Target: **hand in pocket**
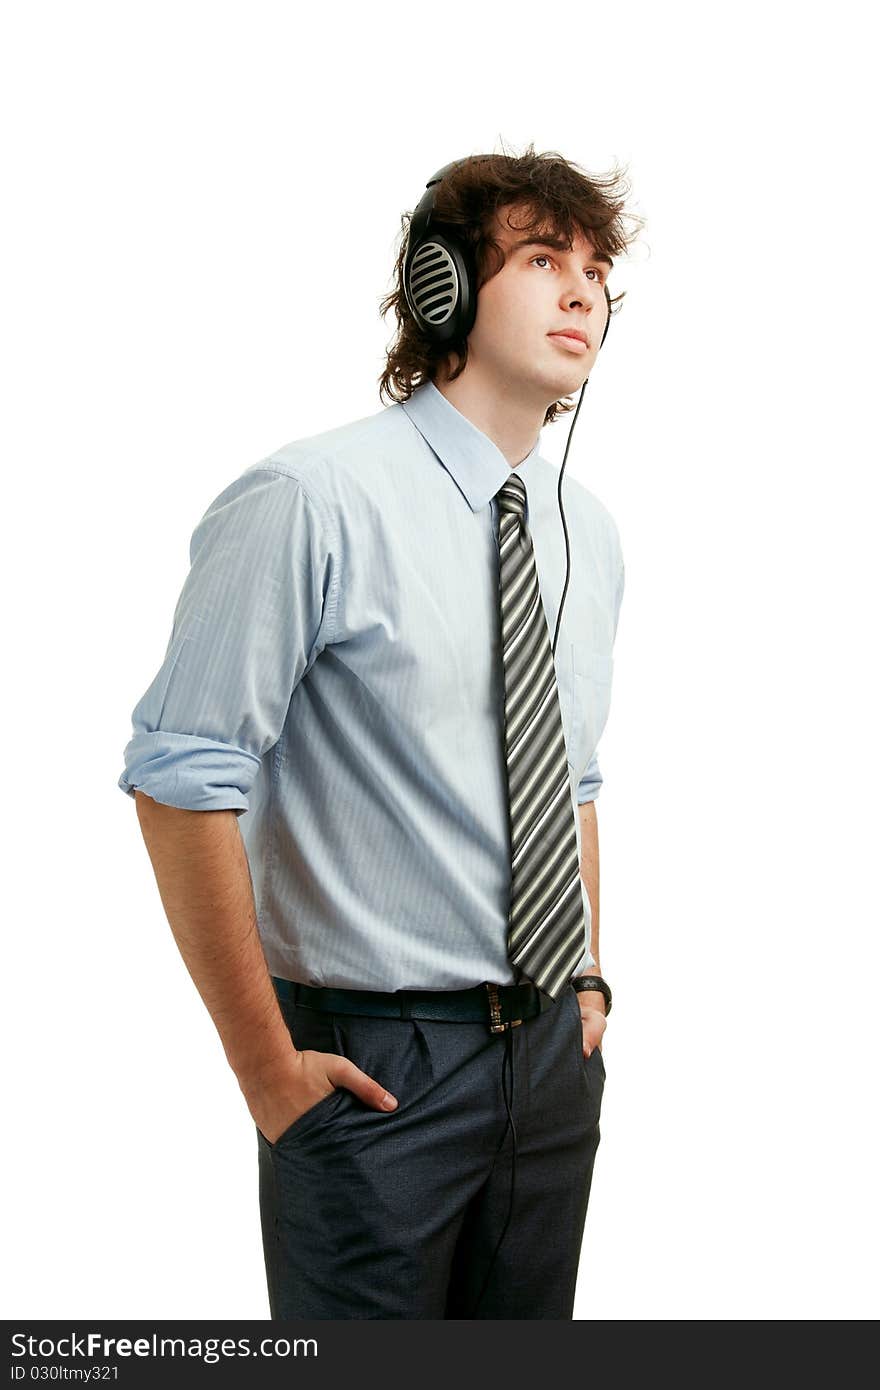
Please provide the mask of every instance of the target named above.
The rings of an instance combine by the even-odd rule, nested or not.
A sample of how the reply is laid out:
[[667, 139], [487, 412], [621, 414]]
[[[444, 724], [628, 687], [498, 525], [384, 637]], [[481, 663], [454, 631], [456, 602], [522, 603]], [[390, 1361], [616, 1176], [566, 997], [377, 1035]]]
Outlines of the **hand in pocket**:
[[258, 1086], [248, 1087], [245, 1092], [249, 1110], [255, 1124], [269, 1144], [273, 1144], [301, 1117], [340, 1087], [349, 1089], [371, 1108], [386, 1112], [395, 1108], [397, 1103], [382, 1084], [357, 1067], [350, 1059], [336, 1054], [306, 1049], [293, 1052], [282, 1067], [270, 1077], [262, 1077]]

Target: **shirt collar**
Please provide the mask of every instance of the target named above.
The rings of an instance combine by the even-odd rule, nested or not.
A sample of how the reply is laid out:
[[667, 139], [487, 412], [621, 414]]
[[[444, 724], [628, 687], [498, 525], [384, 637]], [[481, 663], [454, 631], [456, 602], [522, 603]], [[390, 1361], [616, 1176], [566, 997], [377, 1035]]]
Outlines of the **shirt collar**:
[[[410, 398], [401, 404], [411, 421], [451, 475], [473, 510], [478, 511], [488, 504], [510, 476], [511, 466], [494, 442], [456, 409], [432, 381], [427, 381], [416, 388]], [[528, 493], [529, 480], [539, 456], [540, 434], [532, 450], [516, 467], [516, 473], [523, 478]]]

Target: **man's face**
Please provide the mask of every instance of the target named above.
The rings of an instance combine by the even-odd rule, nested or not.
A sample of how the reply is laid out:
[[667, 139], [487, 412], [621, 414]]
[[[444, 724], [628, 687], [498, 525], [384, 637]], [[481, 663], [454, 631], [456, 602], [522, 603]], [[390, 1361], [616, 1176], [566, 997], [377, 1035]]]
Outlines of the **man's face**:
[[[604, 285], [611, 268], [606, 259], [597, 258], [594, 245], [579, 233], [571, 248], [546, 244], [542, 232], [517, 232], [507, 225], [508, 214], [514, 223], [526, 221], [508, 206], [497, 215], [494, 234], [507, 254], [504, 266], [479, 290], [475, 322], [468, 339], [468, 371], [485, 379], [486, 387], [502, 394], [512, 394], [542, 410], [560, 398], [579, 390], [593, 367], [608, 317]], [[560, 335], [566, 331], [586, 334], [587, 346]], [[534, 244], [519, 245], [528, 236]]]

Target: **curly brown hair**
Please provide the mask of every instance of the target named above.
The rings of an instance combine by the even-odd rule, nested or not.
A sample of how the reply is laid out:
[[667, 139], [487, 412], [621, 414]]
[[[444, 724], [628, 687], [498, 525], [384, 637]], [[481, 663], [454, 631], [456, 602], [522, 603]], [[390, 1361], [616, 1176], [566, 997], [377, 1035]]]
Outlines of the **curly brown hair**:
[[[496, 212], [510, 204], [533, 216], [516, 230], [564, 237], [570, 247], [577, 232], [591, 240], [597, 252], [612, 258], [627, 251], [645, 220], [623, 209], [630, 189], [617, 166], [607, 176], [588, 174], [556, 152], [536, 154], [531, 143], [522, 155], [494, 154], [469, 156], [449, 172], [435, 190], [435, 218], [456, 228], [459, 236], [471, 246], [477, 271], [477, 289], [501, 270], [505, 262], [504, 248], [493, 236]], [[469, 354], [466, 339], [440, 346], [430, 343], [418, 328], [407, 303], [403, 285], [403, 271], [412, 212], [402, 214], [400, 240], [394, 274], [395, 286], [379, 303], [382, 318], [393, 308], [398, 324], [379, 383], [380, 399], [405, 402], [424, 381], [436, 379], [440, 368], [448, 369], [452, 352], [459, 362], [447, 379], [454, 380], [464, 369]], [[544, 424], [575, 408], [575, 404], [558, 401], [547, 408]], [[606, 284], [605, 293], [611, 315], [626, 295], [626, 290], [612, 298]], [[629, 236], [623, 224], [627, 216], [637, 224]]]

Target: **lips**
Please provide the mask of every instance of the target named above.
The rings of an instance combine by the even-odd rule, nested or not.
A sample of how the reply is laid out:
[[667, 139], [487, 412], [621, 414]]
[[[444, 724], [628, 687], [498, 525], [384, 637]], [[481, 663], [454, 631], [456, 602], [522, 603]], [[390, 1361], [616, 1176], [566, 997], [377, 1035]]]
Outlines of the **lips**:
[[562, 333], [548, 334], [548, 336], [560, 346], [570, 353], [581, 354], [586, 354], [588, 351], [588, 346], [582, 338], [570, 334]]

